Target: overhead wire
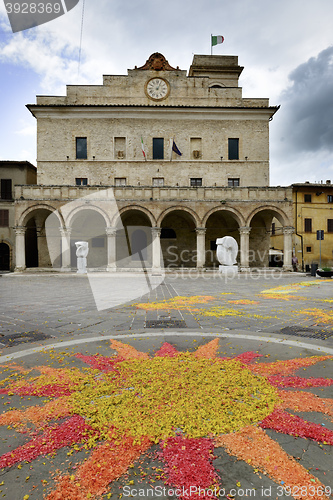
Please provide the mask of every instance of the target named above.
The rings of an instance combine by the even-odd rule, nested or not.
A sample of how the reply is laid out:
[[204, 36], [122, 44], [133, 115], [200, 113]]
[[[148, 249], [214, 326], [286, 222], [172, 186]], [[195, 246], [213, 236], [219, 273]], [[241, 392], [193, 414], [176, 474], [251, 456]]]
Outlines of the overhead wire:
[[85, 0], [83, 0], [82, 9], [81, 25], [80, 38], [79, 50], [78, 65], [78, 78], [80, 74], [81, 55], [82, 44], [83, 28], [84, 20], [85, 4]]

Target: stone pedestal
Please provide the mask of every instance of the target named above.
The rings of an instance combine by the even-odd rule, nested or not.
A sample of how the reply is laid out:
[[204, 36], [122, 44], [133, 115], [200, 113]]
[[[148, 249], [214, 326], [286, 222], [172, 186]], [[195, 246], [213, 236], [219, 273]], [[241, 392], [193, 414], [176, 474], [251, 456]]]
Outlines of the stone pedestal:
[[238, 266], [236, 265], [229, 266], [221, 265], [219, 267], [219, 271], [224, 275], [230, 275], [232, 276], [237, 274], [238, 272]]

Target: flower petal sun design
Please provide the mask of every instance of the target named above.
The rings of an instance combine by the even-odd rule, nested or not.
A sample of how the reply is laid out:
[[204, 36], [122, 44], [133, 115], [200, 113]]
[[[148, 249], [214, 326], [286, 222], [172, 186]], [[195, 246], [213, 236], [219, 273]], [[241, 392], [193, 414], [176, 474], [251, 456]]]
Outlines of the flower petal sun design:
[[[27, 423], [33, 424], [30, 441], [0, 456], [0, 468], [9, 468], [24, 462], [31, 462], [43, 455], [56, 452], [62, 447], [73, 447], [72, 451], [84, 449], [89, 451], [89, 457], [75, 466], [75, 473], [57, 476], [54, 490], [44, 496], [48, 500], [78, 500], [98, 498], [106, 493], [110, 499], [109, 486], [121, 476], [154, 444], [160, 445], [158, 455], [164, 466], [163, 476], [165, 484], [186, 492], [191, 487], [190, 494], [178, 495], [183, 498], [199, 498], [198, 491], [213, 489], [218, 492], [223, 486], [223, 479], [213, 467], [214, 448], [223, 447], [227, 453], [250, 464], [256, 472], [263, 473], [283, 489], [287, 496], [304, 499], [329, 499], [332, 490], [323, 484], [294, 458], [286, 453], [264, 430], [271, 429], [281, 433], [313, 440], [326, 445], [333, 445], [333, 432], [318, 424], [306, 421], [290, 412], [319, 412], [333, 418], [333, 399], [321, 398], [303, 389], [333, 385], [333, 379], [300, 377], [295, 375], [298, 370], [332, 358], [332, 356], [312, 356], [272, 362], [254, 362], [263, 355], [250, 351], [233, 357], [220, 357], [218, 353], [219, 339], [214, 339], [193, 352], [180, 352], [172, 345], [165, 342], [153, 357], [117, 340], [111, 340], [111, 347], [117, 354], [110, 356], [75, 354], [87, 366], [80, 368], [55, 368], [40, 366], [30, 370], [14, 365], [4, 365], [3, 369], [15, 371], [1, 382], [0, 393], [10, 395], [48, 397], [47, 403], [21, 410], [13, 409], [0, 415], [0, 425], [6, 425], [20, 432], [27, 432]], [[38, 369], [40, 374], [36, 377], [30, 373]]]

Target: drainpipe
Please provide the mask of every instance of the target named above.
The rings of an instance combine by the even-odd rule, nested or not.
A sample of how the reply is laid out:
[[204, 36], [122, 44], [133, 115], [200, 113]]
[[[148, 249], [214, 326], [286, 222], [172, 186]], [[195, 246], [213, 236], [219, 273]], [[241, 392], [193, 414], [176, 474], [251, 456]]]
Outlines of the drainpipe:
[[297, 232], [298, 213], [297, 212], [297, 201], [298, 189], [296, 189], [295, 192], [296, 196], [295, 211], [295, 233], [299, 238], [300, 236], [301, 242], [302, 261], [302, 272], [304, 272], [304, 261], [303, 242], [303, 236]]

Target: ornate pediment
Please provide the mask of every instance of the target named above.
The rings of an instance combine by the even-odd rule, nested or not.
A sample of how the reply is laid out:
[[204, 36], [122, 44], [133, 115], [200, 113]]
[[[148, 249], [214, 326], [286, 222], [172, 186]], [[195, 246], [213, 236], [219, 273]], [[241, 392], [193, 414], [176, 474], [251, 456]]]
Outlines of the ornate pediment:
[[161, 53], [156, 52], [151, 55], [143, 66], [139, 67], [135, 66], [135, 69], [141, 70], [172, 71], [179, 70], [179, 67], [175, 68], [172, 67]]

